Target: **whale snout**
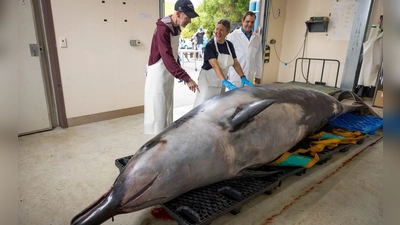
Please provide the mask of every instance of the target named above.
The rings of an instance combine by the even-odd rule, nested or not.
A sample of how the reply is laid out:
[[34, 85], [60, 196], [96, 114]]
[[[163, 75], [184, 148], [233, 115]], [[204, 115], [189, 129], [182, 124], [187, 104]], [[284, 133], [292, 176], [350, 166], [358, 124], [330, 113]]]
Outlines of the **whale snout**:
[[100, 224], [104, 222], [114, 216], [121, 213], [118, 209], [118, 198], [114, 198], [113, 191], [112, 187], [106, 192], [101, 197], [86, 208], [72, 219], [70, 225], [83, 225], [96, 224]]

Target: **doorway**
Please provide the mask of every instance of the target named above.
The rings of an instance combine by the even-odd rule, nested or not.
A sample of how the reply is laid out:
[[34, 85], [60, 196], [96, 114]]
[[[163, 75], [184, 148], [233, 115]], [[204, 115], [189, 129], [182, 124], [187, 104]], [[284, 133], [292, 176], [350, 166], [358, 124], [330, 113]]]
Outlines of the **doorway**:
[[[256, 13], [257, 18], [257, 22], [254, 28], [254, 30], [258, 28], [262, 39], [262, 46], [265, 46], [265, 41], [267, 34], [268, 19], [269, 13], [270, 0], [248, 0], [248, 4], [246, 9], [241, 10], [237, 19], [241, 21], [241, 16], [245, 11], [250, 10]], [[195, 93], [188, 91], [188, 88], [181, 82], [175, 79], [174, 94], [174, 120], [179, 118], [186, 113], [192, 109], [195, 97]], [[203, 61], [199, 61], [192, 59], [194, 58], [187, 53], [187, 57], [181, 58], [181, 64], [182, 66], [190, 76], [193, 80], [197, 80]], [[174, 13], [174, 5], [177, 0], [159, 0], [160, 6], [159, 17], [161, 18]], [[194, 6], [196, 11], [199, 6], [208, 0], [191, 0]], [[182, 30], [184, 34], [191, 25], [190, 23], [186, 28]], [[239, 25], [237, 21], [230, 23], [232, 24]], [[189, 34], [195, 33], [195, 31], [190, 31]], [[192, 24], [197, 23], [195, 22], [192, 19]], [[209, 40], [210, 35], [206, 36]], [[216, 21], [212, 23], [213, 27]], [[196, 29], [199, 27], [197, 25]]]
[[49, 103], [51, 98], [48, 86], [49, 83], [45, 76], [44, 65], [44, 58], [43, 43], [40, 42], [35, 23], [35, 16], [32, 3], [30, 0], [20, 0], [18, 7], [19, 16], [18, 27], [18, 41], [19, 45], [18, 52], [20, 60], [18, 66], [18, 94], [19, 98], [18, 103], [18, 136], [43, 131], [50, 130], [53, 128], [52, 117], [53, 113]]

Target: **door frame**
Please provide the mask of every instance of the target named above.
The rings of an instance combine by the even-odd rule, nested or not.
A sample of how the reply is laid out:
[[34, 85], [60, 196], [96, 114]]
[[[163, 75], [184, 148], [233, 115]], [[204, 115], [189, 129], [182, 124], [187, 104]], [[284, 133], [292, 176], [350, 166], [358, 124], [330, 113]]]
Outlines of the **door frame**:
[[31, 0], [34, 19], [34, 23], [38, 41], [42, 55], [41, 63], [44, 80], [45, 90], [50, 112], [50, 116], [53, 128], [59, 126], [62, 128], [68, 128], [65, 106], [58, 56], [57, 51], [57, 45], [50, 0]]
[[[273, 0], [260, 0], [261, 9], [260, 12], [262, 9], [262, 16], [260, 16], [260, 19], [259, 24], [261, 24], [262, 28], [260, 33], [262, 40], [262, 47], [265, 48], [267, 44], [268, 30], [269, 21], [270, 11], [271, 1]], [[262, 75], [261, 79], [261, 81], [264, 75], [264, 61], [263, 59]], [[263, 18], [262, 22], [261, 19], [261, 18]], [[266, 50], [264, 49], [263, 49], [264, 51]]]
[[357, 1], [357, 4], [353, 21], [352, 26], [348, 48], [344, 68], [342, 74], [342, 78], [340, 88], [345, 91], [355, 91], [357, 84], [358, 80], [358, 76], [356, 76], [357, 68], [362, 57], [362, 50], [364, 41], [367, 34], [368, 29], [375, 0], [366, 0], [364, 1]]

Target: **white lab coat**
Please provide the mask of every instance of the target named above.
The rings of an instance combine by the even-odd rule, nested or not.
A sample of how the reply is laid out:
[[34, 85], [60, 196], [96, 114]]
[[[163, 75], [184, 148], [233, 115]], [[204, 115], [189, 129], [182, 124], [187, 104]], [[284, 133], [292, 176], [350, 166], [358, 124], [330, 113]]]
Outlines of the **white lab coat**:
[[358, 82], [358, 85], [369, 87], [376, 86], [376, 83], [378, 75], [383, 58], [383, 32], [379, 34], [376, 29], [371, 29], [371, 31], [376, 33], [372, 34], [370, 39], [363, 43], [363, 60]]
[[[173, 122], [173, 101], [174, 77], [166, 68], [161, 57], [158, 62], [152, 65], [147, 67], [147, 74], [145, 86], [144, 122], [144, 133], [157, 135], [159, 133]], [[171, 36], [171, 45], [173, 52], [174, 58], [178, 58], [179, 40], [179, 36]]]
[[[211, 69], [207, 70], [202, 69], [199, 75], [198, 82], [198, 86], [201, 92], [196, 92], [196, 96], [194, 104], [194, 107], [198, 106], [212, 97], [225, 92], [225, 87], [222, 82], [217, 76], [215, 71], [212, 67]], [[227, 46], [229, 54], [223, 54], [219, 52], [216, 40], [214, 38], [214, 43], [216, 47], [216, 51], [218, 52], [218, 59], [217, 57], [218, 64], [221, 69], [224, 76], [226, 78], [229, 67], [233, 66], [234, 62], [230, 48], [228, 43], [226, 41], [225, 43]]]
[[[256, 77], [261, 79], [262, 75], [263, 59], [263, 53], [264, 49], [262, 46], [261, 38], [259, 34], [253, 32], [249, 41], [240, 28], [233, 31], [227, 38], [228, 40], [232, 42], [235, 48], [236, 55], [238, 60], [247, 79], [252, 82]], [[228, 72], [228, 80], [236, 86], [238, 87], [242, 87], [241, 79], [232, 66]]]

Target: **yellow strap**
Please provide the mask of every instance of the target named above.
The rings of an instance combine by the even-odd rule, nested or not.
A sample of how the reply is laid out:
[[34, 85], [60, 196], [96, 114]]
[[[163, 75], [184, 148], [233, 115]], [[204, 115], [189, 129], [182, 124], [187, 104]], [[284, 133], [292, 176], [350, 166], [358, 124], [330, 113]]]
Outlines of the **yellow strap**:
[[309, 149], [299, 149], [294, 152], [292, 153], [295, 154], [302, 153], [306, 153], [310, 151]]
[[318, 154], [315, 154], [313, 159], [309, 161], [306, 165], [302, 166], [305, 168], [310, 168], [318, 162], [320, 158], [319, 158]]
[[[334, 138], [330, 139], [319, 139], [322, 136], [327, 133], [323, 131], [308, 138], [318, 139], [318, 141], [314, 141], [310, 143], [310, 147], [307, 149], [299, 149], [291, 153], [294, 154], [305, 153], [309, 152], [311, 156], [315, 156], [312, 160], [302, 167], [309, 168], [316, 164], [320, 158], [317, 153], [323, 151], [326, 147], [329, 149], [336, 147], [340, 144], [356, 144], [359, 139], [363, 138], [362, 132], [356, 131], [352, 132], [350, 131], [346, 131], [342, 129], [333, 129], [332, 133], [336, 135], [342, 136], [347, 138], [342, 140]], [[276, 165], [281, 163], [287, 159], [290, 155], [290, 152], [285, 152], [276, 160], [267, 165]]]
[[324, 134], [328, 134], [327, 133], [323, 131], [319, 133], [309, 137], [309, 138], [314, 139], [318, 139], [324, 135]]
[[347, 138], [343, 139], [340, 143], [341, 144], [356, 144], [360, 138]]
[[332, 133], [340, 136], [349, 137], [356, 137], [361, 136], [362, 138], [362, 133], [358, 131], [348, 131], [338, 128], [337, 129], [333, 129]]
[[268, 164], [269, 165], [276, 165], [281, 163], [287, 159], [290, 155], [290, 153], [288, 152], [286, 152], [282, 154], [281, 157], [280, 157], [276, 160]]
[[311, 142], [310, 145], [312, 150], [311, 151], [319, 152], [323, 150], [325, 147], [325, 146], [331, 149], [337, 146], [341, 141], [340, 139], [322, 139], [324, 140], [315, 141]]

